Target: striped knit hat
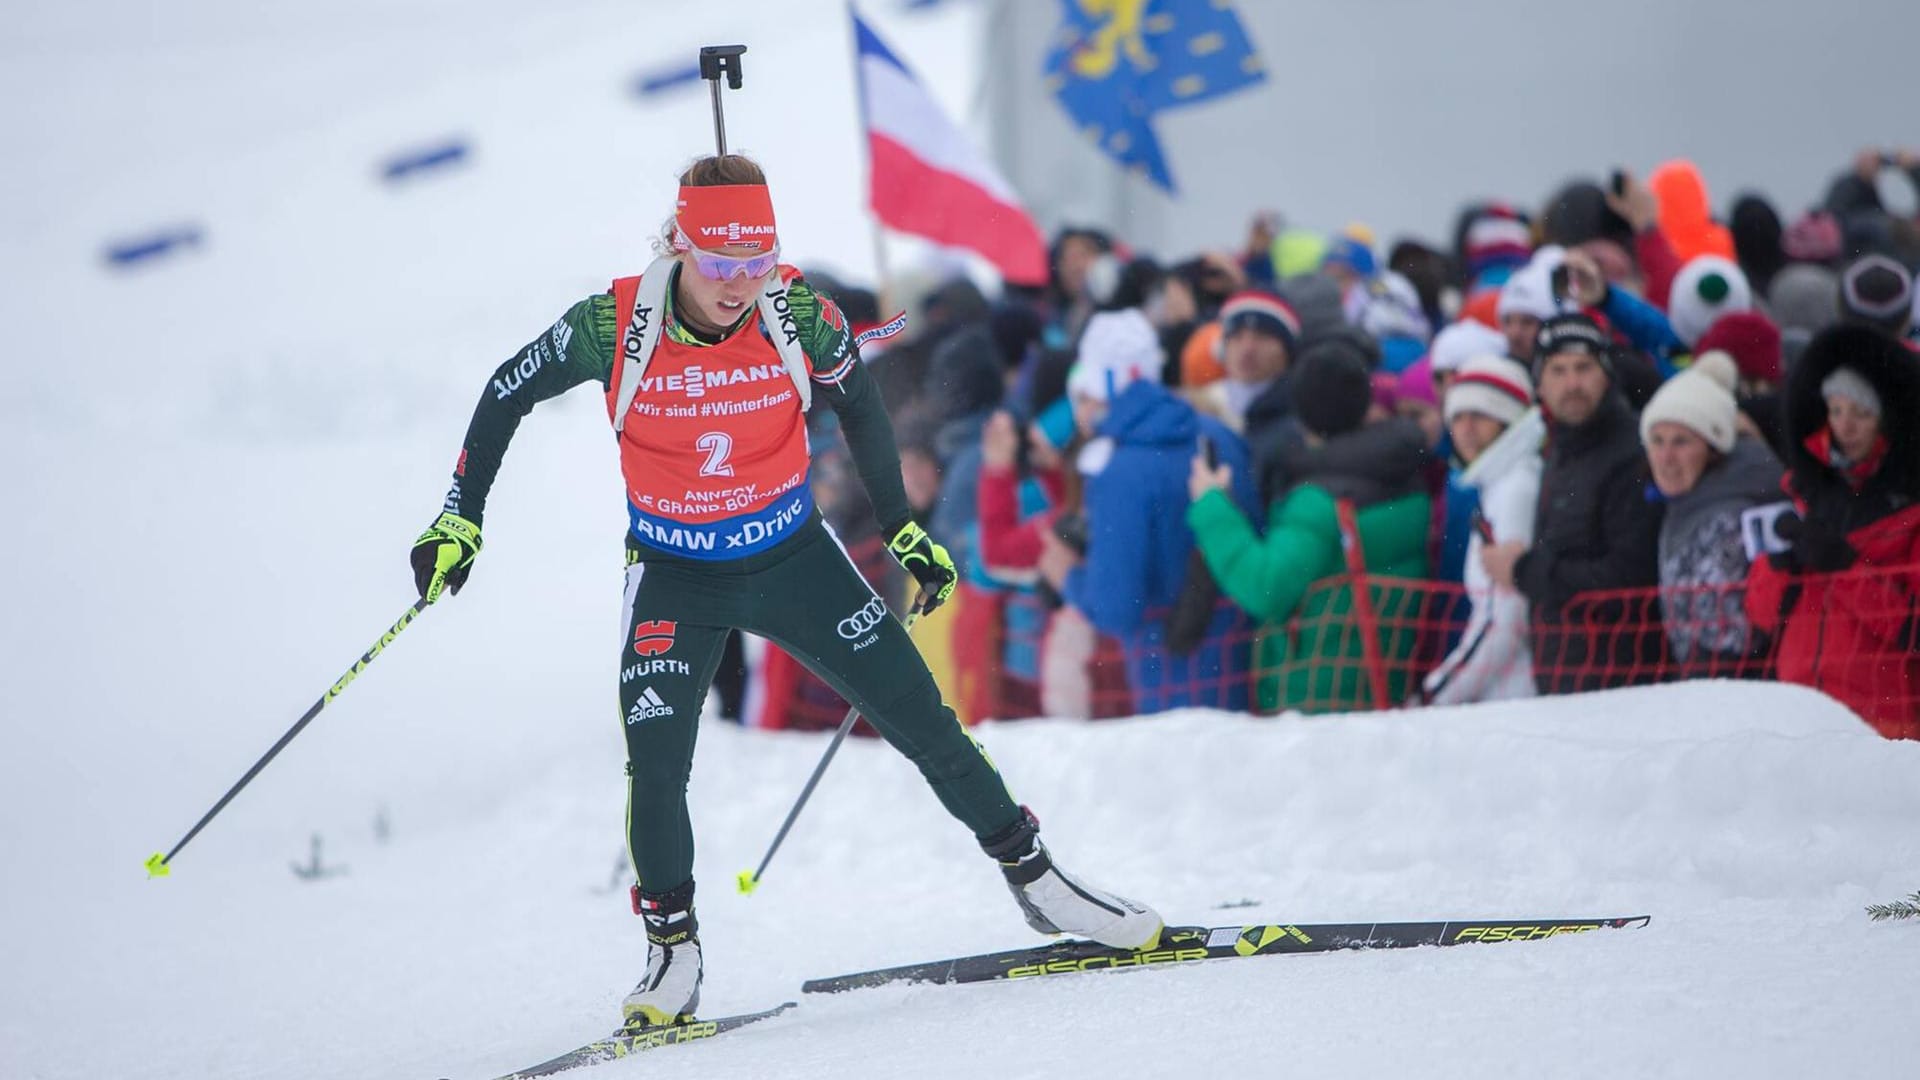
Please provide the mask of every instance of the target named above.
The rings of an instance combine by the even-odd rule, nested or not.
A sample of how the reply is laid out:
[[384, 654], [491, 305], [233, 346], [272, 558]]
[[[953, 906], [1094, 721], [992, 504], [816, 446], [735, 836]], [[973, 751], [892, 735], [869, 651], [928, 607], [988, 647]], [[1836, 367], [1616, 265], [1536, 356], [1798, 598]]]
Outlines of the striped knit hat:
[[1468, 412], [1479, 414], [1509, 425], [1518, 420], [1533, 403], [1532, 381], [1526, 366], [1505, 356], [1482, 354], [1470, 358], [1457, 372], [1447, 391], [1443, 414], [1449, 424], [1459, 413]]
[[1259, 290], [1245, 290], [1230, 296], [1221, 307], [1220, 316], [1222, 343], [1239, 330], [1251, 328], [1281, 340], [1291, 358], [1296, 352], [1300, 329], [1299, 317], [1288, 303], [1277, 295]]
[[1853, 261], [1843, 272], [1841, 282], [1840, 308], [1843, 319], [1876, 326], [1897, 337], [1904, 336], [1911, 322], [1914, 305], [1914, 278], [1906, 267], [1885, 255], [1870, 254]]

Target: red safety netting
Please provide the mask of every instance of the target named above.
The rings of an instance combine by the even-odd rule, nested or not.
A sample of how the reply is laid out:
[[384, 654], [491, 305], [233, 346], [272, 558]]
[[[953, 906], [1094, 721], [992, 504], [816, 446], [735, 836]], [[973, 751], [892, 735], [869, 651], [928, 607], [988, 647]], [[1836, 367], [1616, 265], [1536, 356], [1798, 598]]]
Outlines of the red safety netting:
[[[1508, 689], [1458, 700], [1569, 692], [1698, 678], [1778, 679], [1815, 687], [1842, 701], [1889, 738], [1920, 738], [1920, 566], [1794, 577], [1750, 601], [1746, 584], [1619, 590], [1581, 594], [1553, 619], [1529, 618], [1519, 637], [1526, 648], [1498, 654], [1492, 669], [1479, 672], [1477, 686]], [[1500, 624], [1470, 627], [1472, 608], [1489, 600], [1452, 583], [1364, 576], [1340, 575], [1315, 583], [1291, 619], [1276, 625], [1230, 631], [1219, 644], [1246, 661], [1237, 670], [1196, 675], [1179, 685], [1159, 684], [1158, 696], [1213, 697], [1226, 685], [1239, 684], [1252, 710], [1260, 713], [1357, 711], [1423, 705], [1460, 649], [1469, 657], [1499, 636]], [[1136, 713], [1134, 690], [1111, 679], [1112, 671], [1132, 667], [1166, 675], [1175, 669], [1174, 656], [1163, 644], [1137, 645], [1128, 650], [1103, 637], [1102, 670], [1092, 693], [1092, 715], [1111, 716]], [[1024, 716], [1040, 689], [1025, 686], [978, 711], [998, 717]], [[1027, 643], [1044, 649], [1044, 638]]]
[[[1028, 595], [969, 590], [960, 608], [967, 624], [949, 636], [953, 653], [934, 665], [951, 673], [969, 717], [1009, 719], [1039, 715], [1119, 717], [1190, 703], [1262, 712], [1347, 712], [1588, 690], [1698, 678], [1776, 679], [1812, 686], [1842, 701], [1888, 737], [1920, 739], [1920, 576], [1920, 565], [1801, 576], [1760, 573], [1750, 599], [1748, 584], [1632, 589], [1581, 594], [1551, 619], [1533, 613], [1518, 627], [1516, 614], [1453, 583], [1348, 573], [1322, 579], [1308, 590], [1291, 619], [1259, 627], [1225, 600], [1216, 611], [1216, 631], [1196, 652], [1180, 653], [1156, 630], [1125, 645]], [[842, 698], [775, 648], [768, 648], [764, 681], [769, 706], [789, 729], [832, 729], [848, 707]], [[892, 568], [877, 540], [851, 546], [855, 561], [870, 578], [884, 582]], [[1145, 693], [1130, 684], [1130, 673], [1153, 684]], [[1474, 621], [1476, 605], [1500, 614]], [[1165, 625], [1162, 611], [1148, 622]]]

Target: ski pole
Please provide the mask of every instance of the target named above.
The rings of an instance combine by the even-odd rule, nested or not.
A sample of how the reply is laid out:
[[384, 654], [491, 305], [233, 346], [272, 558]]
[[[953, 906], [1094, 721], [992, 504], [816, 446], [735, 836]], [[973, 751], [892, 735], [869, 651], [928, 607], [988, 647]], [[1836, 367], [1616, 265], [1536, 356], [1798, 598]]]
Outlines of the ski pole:
[[[738, 891], [743, 894], [751, 894], [758, 886], [761, 876], [779, 848], [843, 741], [849, 733], [859, 715], [857, 707], [850, 707], [829, 745], [790, 810], [756, 869], [740, 871], [737, 877]], [[916, 600], [903, 621], [903, 626], [909, 633], [922, 613], [926, 595], [924, 591]]]
[[170, 861], [297, 735], [307, 726], [330, 701], [341, 694], [345, 689], [428, 605], [429, 601], [423, 597], [412, 605], [327, 691], [219, 800], [165, 855], [157, 852], [146, 860], [145, 865], [150, 877], [164, 877], [170, 874]]
[[727, 153], [720, 80], [724, 72], [729, 88], [737, 90], [742, 87], [741, 55], [748, 49], [745, 45], [703, 46], [699, 54], [699, 68], [701, 77], [709, 82], [714, 118], [717, 154], [724, 157]]

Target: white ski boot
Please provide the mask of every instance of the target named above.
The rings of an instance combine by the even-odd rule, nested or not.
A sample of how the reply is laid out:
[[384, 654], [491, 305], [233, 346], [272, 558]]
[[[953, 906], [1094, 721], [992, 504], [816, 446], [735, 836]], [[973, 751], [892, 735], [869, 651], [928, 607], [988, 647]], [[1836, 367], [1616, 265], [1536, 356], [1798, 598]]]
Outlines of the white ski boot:
[[665, 894], [642, 893], [637, 885], [632, 888], [633, 909], [645, 920], [648, 945], [648, 962], [644, 978], [623, 1001], [623, 1018], [628, 1029], [691, 1022], [698, 1006], [703, 973], [697, 923], [692, 907], [693, 884], [689, 884]]
[[1156, 947], [1165, 924], [1157, 912], [1143, 904], [1094, 887], [1058, 868], [1037, 836], [1037, 820], [1023, 807], [1023, 819], [1003, 836], [982, 843], [983, 848], [996, 859], [1030, 926], [1044, 934], [1073, 934], [1116, 948], [1142, 950]]

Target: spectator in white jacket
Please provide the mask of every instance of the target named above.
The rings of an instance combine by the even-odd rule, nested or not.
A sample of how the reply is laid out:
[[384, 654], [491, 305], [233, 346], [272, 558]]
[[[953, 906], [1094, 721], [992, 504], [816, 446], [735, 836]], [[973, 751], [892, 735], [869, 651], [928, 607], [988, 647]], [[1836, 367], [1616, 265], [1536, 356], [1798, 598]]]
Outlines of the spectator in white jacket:
[[1443, 411], [1455, 452], [1463, 463], [1462, 484], [1479, 489], [1480, 505], [1465, 562], [1465, 584], [1472, 612], [1458, 645], [1423, 682], [1426, 698], [1431, 704], [1459, 704], [1530, 697], [1535, 694], [1529, 643], [1529, 614], [1527, 598], [1516, 590], [1494, 586], [1483, 567], [1480, 550], [1488, 544], [1509, 541], [1531, 542], [1542, 469], [1541, 446], [1545, 428], [1533, 406], [1533, 386], [1527, 366], [1506, 357], [1479, 355], [1465, 362], [1448, 388]]

